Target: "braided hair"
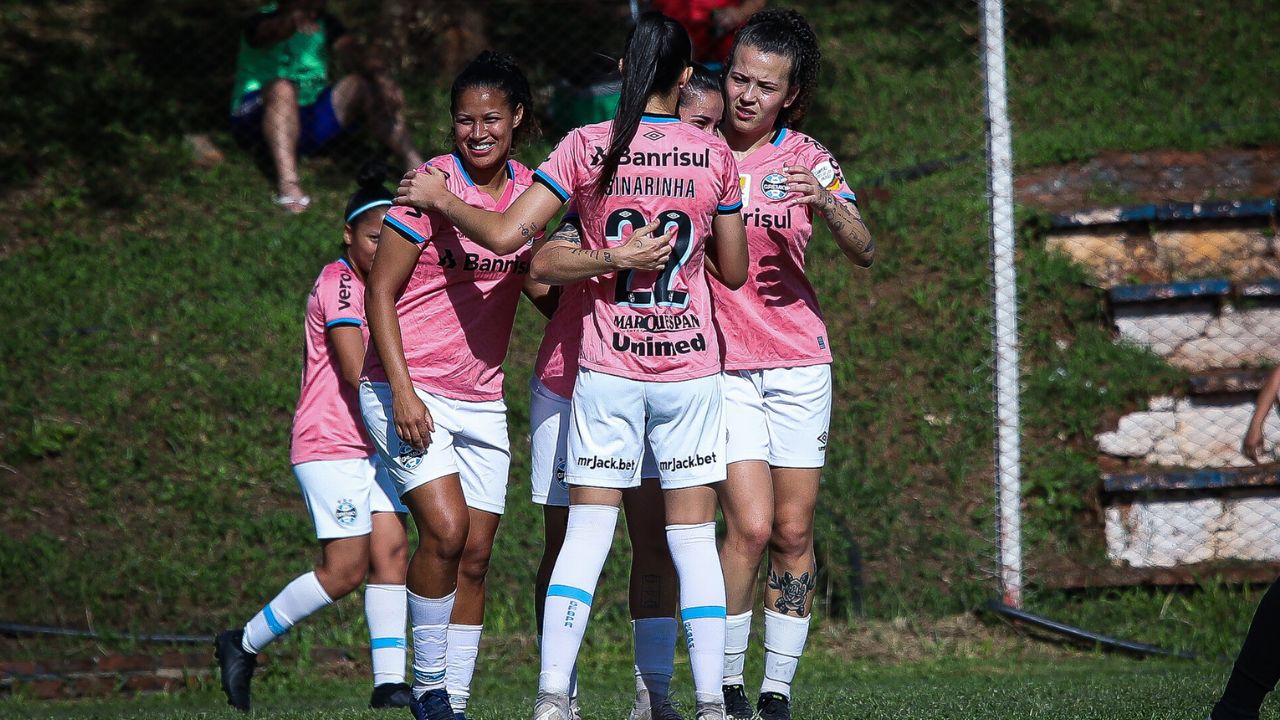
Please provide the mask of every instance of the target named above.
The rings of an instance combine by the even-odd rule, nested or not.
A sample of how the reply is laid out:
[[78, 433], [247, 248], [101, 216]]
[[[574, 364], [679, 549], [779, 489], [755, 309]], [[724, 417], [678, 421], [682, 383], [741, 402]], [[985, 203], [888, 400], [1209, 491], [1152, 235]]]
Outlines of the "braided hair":
[[815, 32], [803, 15], [792, 9], [768, 9], [753, 14], [739, 31], [731, 50], [728, 63], [730, 68], [740, 47], [749, 46], [764, 53], [781, 55], [789, 58], [788, 92], [798, 89], [796, 97], [790, 106], [782, 108], [774, 127], [799, 128], [807, 115], [816, 83], [821, 61], [821, 52]]
[[518, 105], [523, 107], [523, 118], [519, 126], [514, 129], [513, 145], [524, 139], [537, 136], [539, 129], [534, 111], [532, 95], [528, 81], [513, 57], [508, 54], [490, 50], [482, 52], [461, 71], [452, 84], [450, 96], [450, 113], [456, 115], [458, 103], [463, 92], [475, 88], [486, 88], [498, 90], [505, 95], [510, 113], [514, 113]]

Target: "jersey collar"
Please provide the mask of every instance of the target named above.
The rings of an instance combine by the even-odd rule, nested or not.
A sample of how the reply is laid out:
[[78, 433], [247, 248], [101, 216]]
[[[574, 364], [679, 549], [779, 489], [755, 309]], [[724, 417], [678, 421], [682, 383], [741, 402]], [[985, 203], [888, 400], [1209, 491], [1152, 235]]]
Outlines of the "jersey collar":
[[680, 122], [679, 116], [671, 114], [649, 113], [644, 113], [641, 117], [641, 122], [654, 123], [665, 123]]

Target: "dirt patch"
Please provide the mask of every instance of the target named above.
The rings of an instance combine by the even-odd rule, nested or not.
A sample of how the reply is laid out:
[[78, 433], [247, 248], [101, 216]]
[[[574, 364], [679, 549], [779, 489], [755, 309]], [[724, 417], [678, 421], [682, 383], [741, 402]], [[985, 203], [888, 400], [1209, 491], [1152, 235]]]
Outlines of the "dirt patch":
[[1151, 202], [1192, 202], [1223, 198], [1274, 197], [1280, 194], [1280, 147], [1271, 146], [1256, 148], [1230, 148], [1198, 152], [1173, 151], [1129, 152], [1104, 152], [1087, 161], [1021, 172], [1015, 180], [1018, 202], [1053, 212], [1065, 212], [1093, 206]]

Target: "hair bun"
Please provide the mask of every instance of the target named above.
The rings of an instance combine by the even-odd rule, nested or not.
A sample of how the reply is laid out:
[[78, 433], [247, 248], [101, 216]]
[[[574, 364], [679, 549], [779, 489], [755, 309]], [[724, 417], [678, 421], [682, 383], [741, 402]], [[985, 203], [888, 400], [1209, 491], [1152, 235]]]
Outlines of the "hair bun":
[[366, 162], [358, 172], [356, 180], [358, 186], [363, 189], [374, 189], [383, 187], [388, 177], [390, 169], [386, 163], [382, 161], [375, 160]]
[[518, 66], [514, 57], [508, 53], [492, 50], [485, 50], [478, 55], [473, 62], [477, 64], [488, 66], [505, 72], [518, 71]]

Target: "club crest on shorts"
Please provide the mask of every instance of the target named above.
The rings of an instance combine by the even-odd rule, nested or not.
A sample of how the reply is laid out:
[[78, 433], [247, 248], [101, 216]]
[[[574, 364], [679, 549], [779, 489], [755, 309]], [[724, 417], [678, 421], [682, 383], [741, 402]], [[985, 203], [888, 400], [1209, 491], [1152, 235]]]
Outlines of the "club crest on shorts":
[[568, 487], [566, 479], [566, 458], [558, 458], [556, 466], [555, 480], [562, 489], [567, 489]]
[[788, 188], [785, 176], [780, 173], [775, 172], [767, 175], [762, 179], [761, 186], [761, 192], [768, 198], [775, 201], [783, 199], [788, 192]]
[[408, 470], [412, 470], [421, 464], [423, 457], [427, 452], [427, 448], [419, 449], [415, 448], [401, 440], [399, 448], [398, 462]]
[[349, 526], [354, 524], [357, 518], [358, 513], [356, 508], [351, 499], [340, 499], [335, 508], [334, 515], [337, 522], [345, 526]]

